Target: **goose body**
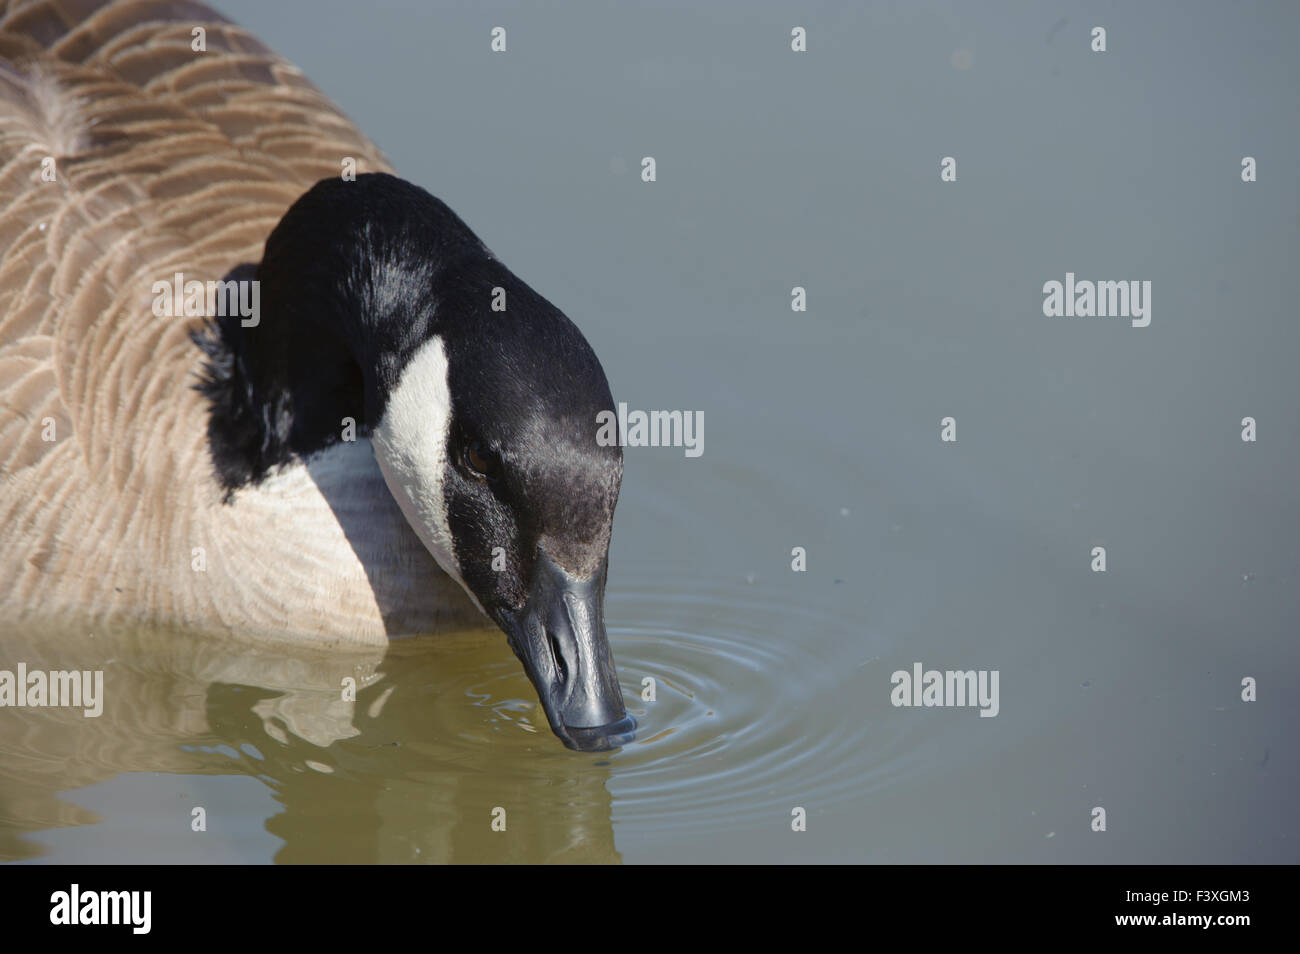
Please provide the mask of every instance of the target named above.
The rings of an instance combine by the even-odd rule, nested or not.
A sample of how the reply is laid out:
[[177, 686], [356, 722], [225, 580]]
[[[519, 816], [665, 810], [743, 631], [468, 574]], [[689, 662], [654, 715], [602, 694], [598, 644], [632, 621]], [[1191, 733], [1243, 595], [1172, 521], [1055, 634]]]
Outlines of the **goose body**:
[[[605, 748], [631, 737], [601, 619], [609, 533], [622, 470], [621, 451], [595, 444], [595, 412], [613, 406], [600, 365], [573, 324], [502, 265], [444, 204], [391, 173], [378, 149], [293, 67], [237, 26], [195, 3], [131, 0], [101, 5], [44, 0], [0, 2], [0, 603], [5, 621], [115, 619], [331, 644], [381, 644], [393, 635], [497, 623], [508, 635], [561, 738], [573, 748]], [[186, 282], [258, 281], [261, 316], [251, 328], [240, 316], [159, 316], [156, 287], [180, 274]], [[499, 288], [509, 304], [501, 315], [490, 304]], [[355, 180], [340, 177], [345, 156], [355, 162]], [[203, 28], [205, 51], [195, 50], [195, 28]]]

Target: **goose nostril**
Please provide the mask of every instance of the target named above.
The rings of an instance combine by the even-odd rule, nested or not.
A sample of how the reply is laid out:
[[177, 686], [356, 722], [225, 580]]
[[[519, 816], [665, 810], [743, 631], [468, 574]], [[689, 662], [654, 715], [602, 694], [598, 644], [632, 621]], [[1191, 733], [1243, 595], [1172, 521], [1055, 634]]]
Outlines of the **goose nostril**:
[[567, 665], [558, 640], [554, 634], [548, 629], [547, 634], [549, 644], [553, 658], [558, 679], [562, 683], [567, 682]]

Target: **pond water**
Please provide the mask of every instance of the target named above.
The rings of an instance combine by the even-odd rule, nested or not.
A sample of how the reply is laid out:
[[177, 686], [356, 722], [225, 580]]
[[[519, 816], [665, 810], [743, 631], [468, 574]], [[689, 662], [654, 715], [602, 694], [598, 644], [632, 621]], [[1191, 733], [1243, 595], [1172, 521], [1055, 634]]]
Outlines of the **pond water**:
[[[1089, 51], [1090, 21], [1056, 4], [815, 6], [796, 15], [774, 5], [671, 5], [648, 9], [227, 0], [220, 7], [302, 67], [385, 151], [400, 173], [444, 198], [507, 264], [578, 323], [602, 360], [617, 399], [635, 408], [703, 411], [704, 452], [629, 447], [611, 557], [606, 618], [625, 696], [640, 725], [636, 742], [608, 754], [571, 753], [552, 736], [519, 664], [495, 629], [397, 640], [385, 650], [331, 654], [165, 631], [5, 628], [0, 667], [104, 669], [104, 714], [9, 708], [0, 719], [0, 860], [51, 862], [734, 862], [1298, 862], [1295, 804], [1300, 762], [1291, 732], [1300, 714], [1300, 446], [1294, 434], [1300, 332], [1287, 282], [1300, 256], [1294, 8], [1248, 18], [1212, 4], [1104, 9], [1112, 52]], [[1042, 285], [1069, 272], [1091, 280], [1152, 280], [1152, 323], [1044, 317]], [[929, 669], [997, 672], [998, 708], [896, 706], [894, 673]], [[507, 26], [510, 52], [492, 57], [488, 30]], [[1240, 182], [1241, 156], [1259, 155], [1260, 182]], [[793, 23], [809, 28], [809, 53], [788, 51]], [[957, 182], [939, 182], [941, 157], [958, 158]], [[640, 181], [641, 157], [657, 157], [658, 182]], [[1258, 442], [1240, 440], [1245, 415], [1259, 420]], [[808, 311], [791, 311], [792, 287], [807, 289]], [[339, 698], [345, 676], [360, 684], [355, 703]], [[958, 440], [940, 441], [940, 420], [952, 416]], [[1196, 52], [1214, 36], [1216, 63]]]

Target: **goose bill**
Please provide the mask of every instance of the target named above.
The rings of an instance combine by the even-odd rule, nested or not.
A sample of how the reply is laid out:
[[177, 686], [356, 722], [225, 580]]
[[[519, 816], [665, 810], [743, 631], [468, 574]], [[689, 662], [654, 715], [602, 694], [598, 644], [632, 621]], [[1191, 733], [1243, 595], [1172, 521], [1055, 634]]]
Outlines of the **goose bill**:
[[583, 579], [568, 572], [539, 550], [529, 597], [524, 607], [502, 621], [509, 643], [535, 687], [553, 732], [570, 748], [581, 751], [597, 751], [615, 748], [634, 740], [636, 721], [626, 712], [603, 619], [603, 601], [608, 561], [603, 561], [591, 578]]

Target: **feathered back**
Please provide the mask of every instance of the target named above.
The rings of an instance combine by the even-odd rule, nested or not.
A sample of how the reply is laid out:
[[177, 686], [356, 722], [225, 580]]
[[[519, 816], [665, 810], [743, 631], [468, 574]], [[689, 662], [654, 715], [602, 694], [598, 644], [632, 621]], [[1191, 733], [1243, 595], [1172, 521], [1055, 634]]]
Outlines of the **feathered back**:
[[[206, 407], [194, 387], [204, 356], [190, 339], [202, 319], [154, 316], [152, 284], [183, 272], [185, 280], [219, 280], [237, 264], [259, 261], [265, 238], [290, 204], [320, 178], [340, 175], [345, 156], [355, 159], [358, 172], [388, 170], [381, 153], [300, 72], [242, 29], [200, 4], [183, 0], [0, 0], [0, 594], [8, 618], [41, 610], [103, 612], [116, 607], [148, 607], [148, 615], [183, 622], [212, 622], [228, 611], [213, 601], [237, 598], [265, 606], [265, 623], [275, 625], [274, 588], [246, 571], [233, 594], [188, 593], [191, 553], [201, 540], [211, 561], [229, 541], [214, 514], [221, 505], [205, 443]], [[338, 600], [325, 600], [320, 612], [334, 612]]]

